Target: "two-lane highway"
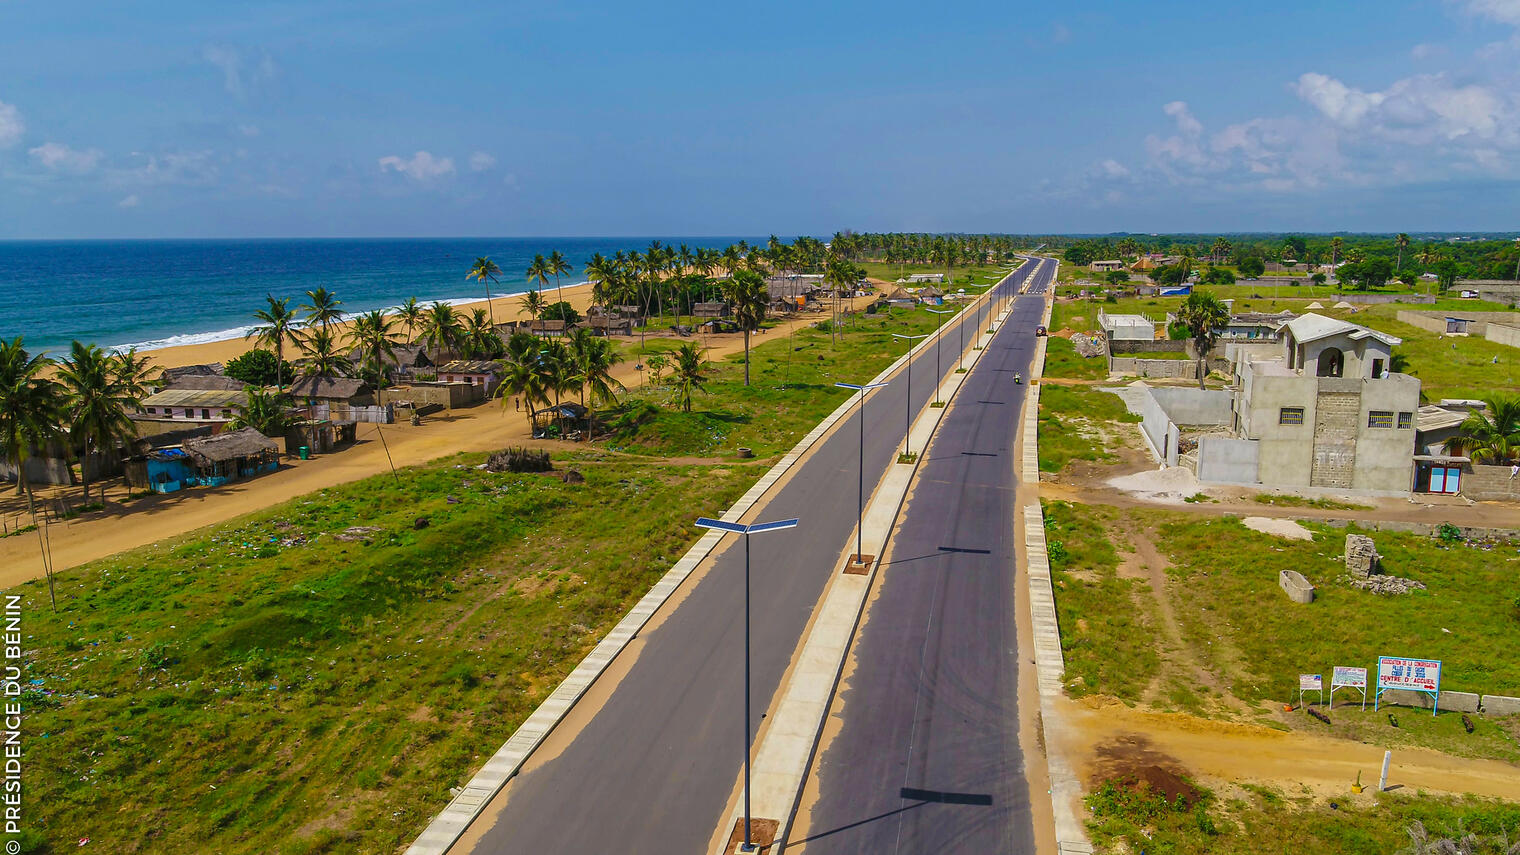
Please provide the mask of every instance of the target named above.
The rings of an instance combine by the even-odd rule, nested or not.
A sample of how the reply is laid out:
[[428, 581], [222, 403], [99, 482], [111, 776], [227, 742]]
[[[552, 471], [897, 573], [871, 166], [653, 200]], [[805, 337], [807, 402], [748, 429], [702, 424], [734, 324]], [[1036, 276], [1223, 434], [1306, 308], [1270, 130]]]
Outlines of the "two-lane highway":
[[[701, 853], [717, 826], [740, 767], [742, 675], [742, 550], [727, 549], [654, 630], [645, 631], [639, 656], [579, 730], [553, 733], [534, 761], [493, 800], [464, 839], [474, 845], [455, 849], [480, 853]], [[761, 537], [753, 541], [753, 687], [757, 729], [830, 575], [845, 550], [855, 523], [858, 431], [849, 423], [820, 442], [757, 514], [759, 518], [801, 517], [803, 525], [783, 536]], [[894, 459], [901, 440], [907, 382], [902, 372], [868, 398], [864, 451], [867, 483], [875, 483]], [[912, 410], [921, 410], [930, 399], [936, 355], [929, 346], [913, 361]], [[957, 342], [956, 323], [986, 324], [987, 311], [968, 312], [944, 326], [944, 343]], [[1026, 265], [1000, 285], [1000, 294], [1014, 294], [1034, 265]], [[974, 340], [977, 325], [967, 328], [966, 340]], [[692, 508], [693, 517], [716, 509]], [[945, 360], [944, 371], [954, 370], [954, 360]]]
[[803, 806], [786, 852], [827, 853], [1022, 853], [1035, 851], [1023, 759], [1018, 740], [1018, 666], [1015, 604], [1015, 440], [1028, 386], [1014, 382], [1017, 372], [1028, 378], [1046, 288], [1056, 264], [1045, 261], [969, 377], [935, 436], [893, 540], [877, 591], [851, 653], [854, 669], [833, 710], [844, 723], [815, 760], [816, 800]]

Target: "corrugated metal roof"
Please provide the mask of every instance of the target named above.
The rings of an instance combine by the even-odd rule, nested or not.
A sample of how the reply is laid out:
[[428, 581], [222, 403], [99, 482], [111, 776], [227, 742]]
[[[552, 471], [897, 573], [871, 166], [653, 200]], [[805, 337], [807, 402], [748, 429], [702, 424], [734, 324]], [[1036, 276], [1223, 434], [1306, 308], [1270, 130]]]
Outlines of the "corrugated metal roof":
[[1447, 409], [1436, 405], [1425, 405], [1420, 407], [1417, 412], [1416, 427], [1418, 431], [1428, 431], [1453, 428], [1458, 426], [1467, 419], [1468, 412]]
[[142, 400], [143, 407], [202, 407], [207, 408], [233, 406], [243, 406], [246, 402], [246, 394], [242, 391], [182, 389], [166, 389]]

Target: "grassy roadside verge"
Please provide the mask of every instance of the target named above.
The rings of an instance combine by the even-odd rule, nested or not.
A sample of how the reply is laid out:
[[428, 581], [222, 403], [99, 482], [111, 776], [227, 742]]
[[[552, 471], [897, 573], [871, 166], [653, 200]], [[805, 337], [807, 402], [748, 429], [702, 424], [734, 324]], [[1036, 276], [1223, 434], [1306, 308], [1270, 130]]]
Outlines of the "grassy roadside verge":
[[1079, 354], [1068, 338], [1056, 336], [1046, 338], [1047, 346], [1043, 376], [1061, 379], [1102, 380], [1108, 376], [1108, 368], [1107, 359], [1103, 357], [1085, 357]]
[[[905, 353], [906, 346], [892, 334], [923, 335], [954, 319], [919, 308], [885, 308], [873, 314], [849, 315], [838, 337], [831, 337], [828, 326], [803, 328], [788, 336], [764, 334], [756, 336], [752, 345], [751, 386], [745, 387], [742, 352], [710, 365], [704, 392], [694, 394], [692, 413], [681, 412], [673, 402], [668, 373], [658, 388], [645, 388], [630, 395], [620, 407], [603, 415], [615, 431], [608, 447], [631, 453], [670, 456], [731, 456], [741, 447], [749, 447], [762, 459], [779, 456], [851, 394], [834, 386], [835, 382], [865, 383]], [[940, 344], [945, 370], [955, 361], [959, 340], [949, 334]]]
[[56, 615], [39, 583], [23, 585], [31, 691], [26, 699], [31, 820], [47, 842], [60, 851], [82, 837], [109, 852], [389, 852], [412, 838], [455, 786], [497, 746], [700, 533], [689, 526], [691, 508], [724, 508], [751, 484], [759, 468], [680, 466], [574, 459], [586, 482], [568, 485], [551, 476], [495, 474], [472, 468], [483, 458], [474, 454], [374, 478], [327, 490], [170, 542], [129, 552], [62, 574]]
[[1040, 387], [1038, 439], [1039, 468], [1043, 472], [1059, 472], [1074, 460], [1108, 462], [1117, 459], [1110, 448], [1117, 440], [1113, 433], [1118, 425], [1139, 423], [1140, 418], [1128, 412], [1122, 400], [1116, 395], [1087, 387], [1042, 383]]

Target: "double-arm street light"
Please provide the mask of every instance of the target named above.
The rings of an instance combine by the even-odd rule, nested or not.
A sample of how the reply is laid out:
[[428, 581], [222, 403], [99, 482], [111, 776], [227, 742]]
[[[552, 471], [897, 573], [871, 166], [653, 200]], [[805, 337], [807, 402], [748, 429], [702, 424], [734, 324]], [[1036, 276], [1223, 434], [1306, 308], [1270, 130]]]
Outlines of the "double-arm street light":
[[863, 404], [864, 394], [869, 391], [887, 386], [887, 382], [861, 385], [840, 382], [836, 382], [834, 386], [857, 391], [857, 418], [860, 434], [858, 473], [857, 538], [857, 548], [854, 557], [854, 564], [864, 564], [864, 558], [862, 551], [863, 507]]
[[907, 392], [905, 410], [905, 433], [904, 456], [909, 456], [911, 452], [909, 444], [911, 428], [911, 420], [912, 402], [911, 397], [912, 341], [929, 337], [925, 334], [915, 336], [893, 333], [893, 338], [904, 340], [907, 347], [906, 355], [907, 359]]
[[744, 838], [742, 852], [757, 852], [751, 837], [751, 788], [750, 747], [751, 696], [750, 629], [751, 618], [750, 599], [750, 550], [749, 539], [750, 535], [797, 527], [798, 518], [746, 525], [702, 517], [695, 522], [698, 527], [738, 534], [744, 538], [745, 556], [744, 589], [745, 593], [744, 624], [745, 657], [744, 674]]
[[[939, 334], [942, 328], [942, 320], [937, 323], [935, 335], [936, 371], [935, 375], [938, 381], [942, 378], [940, 359], [940, 338]], [[954, 314], [953, 310], [939, 310], [930, 308], [926, 311], [941, 316]], [[940, 403], [937, 391], [939, 387], [936, 385], [935, 403]]]

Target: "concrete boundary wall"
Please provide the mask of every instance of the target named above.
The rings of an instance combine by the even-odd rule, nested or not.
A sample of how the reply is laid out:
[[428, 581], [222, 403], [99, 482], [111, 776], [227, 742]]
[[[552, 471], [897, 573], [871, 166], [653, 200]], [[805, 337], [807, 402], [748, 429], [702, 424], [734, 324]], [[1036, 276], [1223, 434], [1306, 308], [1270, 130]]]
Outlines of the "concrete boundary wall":
[[1205, 436], [1199, 439], [1197, 458], [1198, 462], [1196, 474], [1199, 482], [1254, 485], [1260, 483], [1259, 472], [1259, 444], [1255, 440]]
[[1196, 360], [1154, 359], [1135, 357], [1109, 356], [1109, 372], [1116, 374], [1134, 375], [1143, 378], [1172, 379], [1197, 379], [1197, 364]]
[[1520, 348], [1520, 316], [1517, 316], [1516, 325], [1505, 324], [1494, 322], [1487, 324], [1484, 331], [1484, 336], [1487, 340], [1513, 347]]
[[1471, 312], [1457, 309], [1448, 311], [1432, 310], [1401, 310], [1396, 313], [1396, 320], [1436, 334], [1446, 334], [1446, 318], [1451, 317], [1464, 319], [1470, 321], [1466, 330], [1467, 335], [1485, 335], [1489, 324], [1520, 325], [1520, 313], [1512, 312]]

